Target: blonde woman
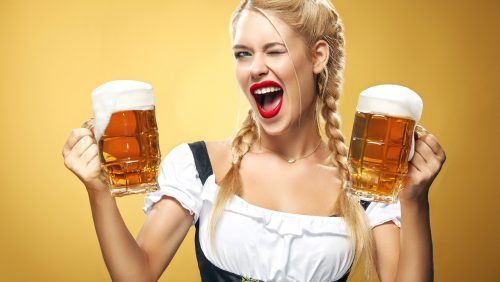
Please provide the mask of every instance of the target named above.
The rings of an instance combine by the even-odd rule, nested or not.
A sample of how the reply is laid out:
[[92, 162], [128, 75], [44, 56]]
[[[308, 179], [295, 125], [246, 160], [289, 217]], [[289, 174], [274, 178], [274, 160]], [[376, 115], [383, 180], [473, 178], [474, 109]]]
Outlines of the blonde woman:
[[248, 114], [232, 141], [182, 144], [173, 149], [164, 159], [159, 180], [161, 190], [146, 196], [144, 211], [149, 215], [136, 239], [130, 234], [106, 185], [102, 180], [97, 147], [89, 130], [74, 129], [63, 149], [66, 166], [82, 180], [88, 192], [95, 226], [105, 262], [112, 278], [117, 281], [156, 281], [168, 265], [192, 224], [196, 227], [196, 250], [202, 281], [345, 281], [353, 269], [364, 265], [368, 276], [374, 268], [381, 281], [433, 281], [433, 264], [428, 197], [429, 188], [445, 160], [445, 155], [434, 135], [426, 135], [416, 141], [416, 153], [410, 164], [409, 184], [399, 195], [399, 202], [389, 205], [377, 203], [362, 206], [358, 199], [347, 195], [344, 186], [348, 178], [347, 149], [340, 128], [340, 119], [337, 109], [341, 90], [344, 55], [344, 40], [342, 23], [330, 2], [317, 0], [242, 1], [230, 20], [237, 81], [250, 106]]

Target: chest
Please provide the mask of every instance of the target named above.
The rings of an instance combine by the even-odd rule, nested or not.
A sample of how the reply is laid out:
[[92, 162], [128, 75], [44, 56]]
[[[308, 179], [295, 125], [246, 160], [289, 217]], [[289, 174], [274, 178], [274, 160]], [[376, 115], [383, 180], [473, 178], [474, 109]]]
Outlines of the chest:
[[336, 209], [336, 201], [340, 190], [341, 184], [336, 168], [318, 165], [312, 165], [305, 163], [300, 163], [290, 164], [278, 159], [260, 158], [257, 156], [248, 156], [242, 164], [240, 169], [240, 173], [242, 181], [242, 192], [241, 197], [252, 204], [273, 210], [291, 213], [324, 216], [328, 216], [339, 213]]
[[215, 235], [215, 245], [210, 244], [208, 233], [211, 212], [216, 192], [210, 197], [206, 197], [211, 201], [204, 201], [199, 220], [199, 241], [202, 251], [208, 260], [218, 267], [229, 272], [266, 281], [334, 281], [340, 278], [348, 271], [353, 259], [353, 250], [342, 218], [328, 217], [321, 217], [287, 214], [267, 210], [251, 205], [240, 198], [236, 197], [229, 201], [217, 226], [217, 231]]

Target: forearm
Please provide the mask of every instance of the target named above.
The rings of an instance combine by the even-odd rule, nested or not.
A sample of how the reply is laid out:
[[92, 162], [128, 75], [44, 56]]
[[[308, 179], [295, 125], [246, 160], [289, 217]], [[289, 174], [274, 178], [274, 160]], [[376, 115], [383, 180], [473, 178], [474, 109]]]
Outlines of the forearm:
[[89, 192], [89, 196], [94, 224], [102, 253], [107, 267], [113, 281], [152, 281], [148, 265], [147, 257], [127, 228], [122, 218], [114, 198], [106, 191], [104, 192]]
[[397, 276], [397, 281], [433, 281], [433, 255], [432, 240], [430, 222], [430, 217], [429, 204], [427, 199], [419, 201], [414, 200], [410, 201], [401, 200], [401, 245]]

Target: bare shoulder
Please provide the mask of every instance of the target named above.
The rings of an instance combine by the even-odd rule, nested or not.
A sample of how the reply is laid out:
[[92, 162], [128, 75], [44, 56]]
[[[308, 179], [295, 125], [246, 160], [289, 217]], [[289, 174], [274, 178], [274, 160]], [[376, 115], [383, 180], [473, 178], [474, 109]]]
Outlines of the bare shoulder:
[[221, 141], [209, 141], [205, 142], [210, 159], [211, 164], [213, 169], [216, 180], [218, 182], [224, 177], [231, 166], [231, 145], [229, 140], [225, 140]]

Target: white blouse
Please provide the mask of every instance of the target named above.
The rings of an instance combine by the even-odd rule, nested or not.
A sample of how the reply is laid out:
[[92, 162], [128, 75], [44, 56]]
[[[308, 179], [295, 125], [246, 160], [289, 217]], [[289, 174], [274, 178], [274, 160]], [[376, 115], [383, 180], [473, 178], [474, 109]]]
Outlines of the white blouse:
[[[236, 195], [228, 202], [217, 226], [215, 249], [212, 249], [207, 237], [207, 232], [210, 219], [210, 213], [219, 189], [213, 174], [202, 184], [196, 169], [194, 158], [188, 144], [181, 144], [173, 149], [162, 162], [160, 174], [158, 180], [160, 190], [146, 195], [144, 210], [147, 215], [156, 203], [165, 195], [173, 197], [194, 216], [193, 225], [199, 220], [199, 237], [201, 249], [208, 260], [217, 267], [236, 274], [265, 281], [334, 281], [341, 278], [349, 269], [352, 263], [354, 253], [343, 217], [331, 217], [304, 215], [281, 212], [267, 209], [251, 204]], [[400, 205], [397, 201], [396, 204], [371, 203], [366, 211], [371, 227], [390, 221], [400, 227]]]

